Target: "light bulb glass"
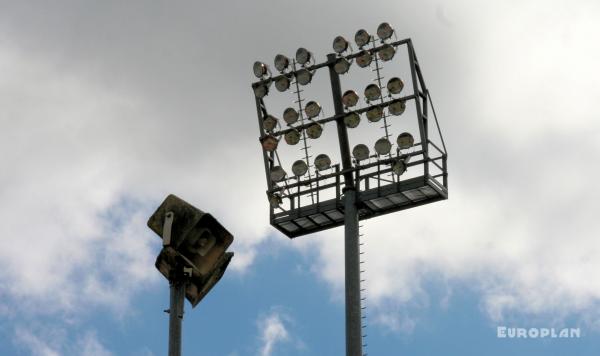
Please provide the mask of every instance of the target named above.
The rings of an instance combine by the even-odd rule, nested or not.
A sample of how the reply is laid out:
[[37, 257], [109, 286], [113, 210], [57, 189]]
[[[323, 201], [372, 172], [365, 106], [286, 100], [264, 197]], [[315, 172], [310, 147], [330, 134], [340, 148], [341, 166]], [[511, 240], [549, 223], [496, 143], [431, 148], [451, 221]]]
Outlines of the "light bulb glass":
[[316, 139], [320, 137], [322, 133], [323, 129], [321, 125], [318, 123], [314, 123], [312, 124], [306, 128], [306, 133], [308, 137], [312, 139]]
[[333, 44], [333, 50], [338, 54], [342, 53], [347, 50], [348, 46], [348, 43], [345, 38], [341, 36], [338, 36], [334, 39]]
[[397, 144], [400, 149], [407, 149], [413, 147], [414, 143], [414, 139], [412, 135], [408, 132], [404, 132], [399, 135], [397, 139]]
[[366, 145], [362, 144], [358, 144], [353, 148], [352, 153], [355, 159], [359, 161], [362, 160], [369, 158], [369, 153], [370, 155], [369, 149]]
[[355, 37], [355, 43], [360, 47], [367, 45], [370, 41], [371, 36], [369, 34], [366, 30], [362, 29], [361, 29], [356, 32]]
[[289, 58], [282, 54], [277, 54], [274, 60], [275, 69], [276, 68], [279, 72], [284, 72], [289, 66]]
[[308, 167], [305, 161], [303, 160], [297, 160], [292, 166], [292, 172], [293, 172], [295, 176], [299, 177], [304, 175], [308, 171]]
[[360, 122], [360, 116], [358, 113], [354, 112], [353, 112], [351, 113], [350, 113], [344, 117], [344, 122], [348, 128], [354, 128], [358, 126]]
[[388, 81], [387, 86], [388, 92], [391, 94], [399, 94], [402, 90], [404, 86], [404, 85], [403, 81], [399, 78], [397, 77], [393, 77]]
[[374, 147], [376, 152], [380, 155], [384, 155], [388, 154], [391, 150], [391, 145], [390, 141], [386, 138], [379, 138], [381, 139], [377, 140]]
[[362, 50], [356, 58], [356, 61], [359, 67], [363, 68], [366, 67], [370, 65], [372, 61], [372, 57], [371, 53], [367, 50]]
[[293, 108], [289, 107], [285, 109], [283, 114], [283, 118], [286, 123], [291, 125], [292, 124], [298, 121], [299, 115], [297, 111]]
[[331, 159], [325, 154], [321, 154], [317, 155], [314, 161], [314, 164], [318, 171], [322, 171], [330, 168], [331, 164]]
[[379, 106], [374, 106], [366, 112], [367, 119], [371, 122], [376, 122], [380, 120], [383, 116], [383, 109]]
[[314, 101], [310, 101], [306, 104], [305, 108], [305, 112], [308, 118], [312, 118], [316, 117], [320, 114], [321, 110], [321, 107], [318, 102]]
[[358, 94], [354, 91], [352, 90], [348, 90], [343, 94], [342, 99], [344, 106], [349, 107], [354, 107], [358, 102], [359, 98]]
[[300, 141], [301, 135], [299, 131], [295, 129], [288, 131], [284, 136], [284, 138], [287, 144], [291, 145], [295, 145]]

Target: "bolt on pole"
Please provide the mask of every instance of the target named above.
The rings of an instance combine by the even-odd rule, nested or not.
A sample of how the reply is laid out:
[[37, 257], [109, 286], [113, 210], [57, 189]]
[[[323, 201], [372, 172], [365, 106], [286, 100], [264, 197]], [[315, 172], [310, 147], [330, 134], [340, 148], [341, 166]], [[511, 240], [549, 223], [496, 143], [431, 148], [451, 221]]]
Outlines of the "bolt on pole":
[[[358, 210], [356, 206], [356, 188], [352, 173], [348, 171], [344, 175], [344, 206], [345, 242], [345, 308], [346, 330], [346, 356], [362, 356], [362, 335], [360, 295], [360, 263], [358, 225]], [[333, 67], [336, 59], [336, 54], [328, 54], [328, 60], [333, 100], [336, 116], [344, 113], [340, 80]], [[343, 169], [346, 170], [352, 167], [347, 130], [343, 120], [336, 120]]]

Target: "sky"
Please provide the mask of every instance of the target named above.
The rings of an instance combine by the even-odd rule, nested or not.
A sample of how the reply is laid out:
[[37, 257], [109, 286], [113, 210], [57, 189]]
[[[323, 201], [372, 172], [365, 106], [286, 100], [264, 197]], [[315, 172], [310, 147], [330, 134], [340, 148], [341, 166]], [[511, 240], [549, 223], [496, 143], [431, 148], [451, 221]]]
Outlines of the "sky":
[[[0, 2], [0, 214], [5, 217], [0, 227], [0, 355], [159, 355], [167, 353], [168, 283], [153, 267], [162, 242], [146, 226], [147, 219], [168, 194], [173, 193], [213, 215], [236, 236], [231, 248], [236, 254], [223, 279], [197, 308], [185, 307], [183, 354], [221, 356], [344, 355], [343, 231], [339, 228], [291, 240], [269, 226], [266, 188], [252, 89], [252, 65], [256, 59], [270, 63], [278, 52], [293, 56], [297, 47], [307, 47], [323, 61], [337, 35], [351, 38], [360, 27], [374, 32], [380, 22], [390, 22], [399, 38], [411, 37], [436, 109], [449, 154], [449, 200], [365, 221], [362, 228], [366, 260], [366, 352], [370, 355], [594, 355], [600, 347], [600, 290], [599, 191], [600, 122], [595, 105], [600, 97], [600, 4], [596, 1], [370, 1], [267, 1], [114, 1]], [[521, 328], [581, 328], [580, 339], [498, 339], [498, 326]], [[325, 113], [334, 110], [323, 100]], [[327, 92], [314, 89], [315, 98]]]

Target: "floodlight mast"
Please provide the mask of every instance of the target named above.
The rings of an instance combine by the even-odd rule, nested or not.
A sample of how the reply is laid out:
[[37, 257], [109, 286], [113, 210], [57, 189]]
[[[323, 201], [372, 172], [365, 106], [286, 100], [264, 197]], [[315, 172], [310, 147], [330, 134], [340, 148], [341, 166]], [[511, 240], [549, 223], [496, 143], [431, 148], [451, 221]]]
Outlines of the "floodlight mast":
[[[359, 52], [345, 54], [328, 54], [326, 62], [316, 63], [310, 54], [311, 64], [299, 70], [292, 68], [296, 76], [303, 70], [312, 73], [328, 67], [334, 107], [334, 116], [313, 119], [313, 123], [296, 123], [292, 120], [286, 120], [288, 127], [276, 131], [266, 132], [263, 126], [264, 119], [269, 115], [261, 92], [255, 94], [258, 122], [268, 189], [267, 194], [270, 205], [270, 224], [287, 236], [292, 238], [344, 225], [345, 239], [345, 292], [346, 356], [363, 356], [363, 350], [361, 293], [359, 221], [447, 199], [448, 193], [447, 152], [430, 95], [427, 89], [410, 39], [384, 41], [394, 34], [389, 24], [383, 23], [378, 31], [382, 45], [376, 45], [377, 40], [362, 29], [356, 35]], [[294, 170], [293, 182], [283, 174], [282, 179], [274, 180], [273, 176], [281, 167], [276, 142], [283, 137], [292, 145], [299, 141], [289, 142], [288, 135], [310, 129], [310, 125], [323, 125], [335, 120], [338, 136], [341, 164], [321, 163], [322, 154], [315, 159], [316, 177], [303, 177], [304, 170]], [[367, 107], [355, 108], [359, 96], [351, 89], [342, 95], [340, 79], [340, 72], [335, 66], [341, 59], [352, 61], [356, 58], [360, 68], [368, 67], [372, 61], [374, 56], [379, 93], [367, 102]], [[390, 61], [399, 48], [406, 48], [409, 59], [410, 76], [412, 93], [398, 97], [405, 83], [395, 76], [387, 86], [388, 94], [384, 101], [378, 56], [384, 61]], [[361, 114], [366, 114], [368, 121], [376, 122], [383, 118], [385, 132], [383, 149], [376, 143], [377, 156], [370, 156], [368, 147], [363, 144], [356, 145], [351, 154], [347, 128], [354, 128], [358, 126]], [[395, 154], [390, 150], [391, 146], [384, 108], [393, 117], [404, 114], [407, 102], [415, 103], [420, 142], [415, 142], [411, 133], [405, 132], [397, 137]], [[441, 148], [429, 138], [428, 121], [433, 118], [441, 144]], [[264, 78], [252, 84], [252, 88], [266, 87], [280, 76]], [[335, 191], [335, 196], [323, 199], [319, 193]], [[301, 197], [309, 195], [316, 198], [301, 201]], [[410, 167], [410, 177], [401, 177]], [[394, 174], [391, 180], [383, 177], [389, 173]], [[363, 49], [370, 42], [373, 48]], [[333, 173], [323, 172], [330, 167]], [[290, 203], [283, 207], [283, 199]], [[429, 116], [429, 105], [433, 115]]]
[[[360, 276], [359, 225], [359, 217], [356, 202], [356, 189], [354, 179], [351, 170], [352, 166], [347, 129], [344, 121], [337, 119], [336, 124], [344, 174], [344, 202], [345, 250], [345, 308], [346, 330], [346, 349], [347, 355], [362, 355], [362, 335], [360, 291]], [[337, 56], [330, 53], [327, 57], [329, 64], [329, 70], [335, 114], [341, 116], [345, 113], [342, 99], [342, 93], [339, 75], [334, 69], [334, 64]]]

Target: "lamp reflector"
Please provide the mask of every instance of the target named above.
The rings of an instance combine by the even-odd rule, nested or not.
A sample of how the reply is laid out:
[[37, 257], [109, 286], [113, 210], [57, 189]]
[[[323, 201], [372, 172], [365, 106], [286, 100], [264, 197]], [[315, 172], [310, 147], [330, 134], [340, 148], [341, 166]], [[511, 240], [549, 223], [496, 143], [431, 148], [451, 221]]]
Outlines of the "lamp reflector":
[[311, 52], [310, 52], [306, 49], [301, 47], [297, 49], [296, 54], [296, 60], [300, 65], [304, 65], [310, 61], [312, 56]]
[[263, 78], [267, 73], [268, 72], [267, 65], [259, 61], [256, 61], [253, 66], [253, 70], [254, 74], [257, 78]]
[[392, 167], [392, 171], [399, 176], [403, 174], [406, 170], [407, 168], [405, 163], [404, 160], [400, 159], [393, 163]]
[[369, 153], [370, 155], [369, 149], [366, 145], [362, 144], [358, 144], [353, 148], [352, 153], [355, 159], [359, 161], [362, 160], [369, 158]]
[[384, 155], [388, 154], [391, 150], [391, 145], [390, 141], [386, 138], [381, 138], [375, 142], [375, 151], [380, 155]]
[[371, 122], [376, 122], [380, 120], [382, 118], [383, 114], [383, 110], [381, 106], [374, 106], [373, 108], [369, 109], [366, 113], [367, 119]]
[[347, 50], [348, 46], [348, 43], [345, 38], [341, 36], [338, 36], [334, 39], [333, 44], [333, 50], [338, 54], [342, 53]]
[[334, 69], [336, 73], [340, 74], [344, 74], [347, 73], [350, 67], [350, 63], [347, 59], [343, 58], [338, 58], [340, 59], [337, 59], [334, 65]]
[[305, 108], [305, 112], [308, 118], [312, 118], [316, 117], [320, 114], [321, 110], [321, 107], [318, 102], [314, 101], [310, 101], [306, 104]]
[[270, 132], [274, 130], [276, 127], [278, 123], [278, 119], [271, 115], [267, 115], [264, 119], [263, 122], [263, 126], [265, 130]]
[[306, 132], [309, 138], [314, 139], [316, 139], [320, 137], [322, 133], [323, 129], [321, 125], [318, 123], [314, 123], [307, 127]]
[[348, 128], [354, 128], [358, 126], [360, 122], [360, 116], [358, 113], [354, 112], [353, 112], [351, 113], [350, 113], [344, 117], [344, 122]]
[[379, 54], [379, 58], [384, 61], [388, 61], [392, 59], [394, 56], [396, 51], [394, 47], [393, 46], [389, 44], [384, 44], [377, 54]]
[[257, 98], [261, 99], [265, 97], [267, 95], [269, 90], [267, 85], [263, 83], [262, 83], [253, 87], [254, 93]]
[[314, 164], [318, 171], [322, 171], [330, 168], [331, 164], [331, 159], [325, 154], [321, 154], [317, 155], [314, 161]]
[[295, 176], [298, 177], [303, 176], [308, 171], [308, 167], [305, 161], [303, 160], [297, 160], [292, 166], [292, 170]]
[[279, 182], [283, 180], [286, 176], [286, 173], [284, 169], [280, 166], [275, 166], [271, 168], [270, 174], [271, 180], [275, 182]]
[[347, 107], [351, 107], [355, 106], [358, 102], [359, 98], [358, 94], [354, 91], [352, 90], [348, 90], [343, 94], [342, 99], [343, 104]]
[[372, 57], [371, 53], [367, 50], [362, 50], [356, 58], [356, 61], [359, 67], [363, 68], [369, 66], [372, 61]]
[[278, 194], [271, 194], [269, 197], [269, 202], [272, 208], [278, 208], [282, 203], [282, 197]]
[[370, 84], [365, 88], [364, 93], [365, 97], [370, 101], [372, 101], [380, 98], [381, 96], [381, 90], [378, 85], [374, 84]]
[[295, 129], [293, 129], [285, 134], [284, 137], [285, 140], [287, 144], [291, 145], [295, 145], [300, 141], [301, 135], [299, 131]]
[[392, 27], [386, 22], [384, 22], [379, 25], [377, 29], [377, 35], [380, 39], [384, 40], [390, 38], [392, 35], [394, 31]]
[[298, 121], [299, 115], [297, 111], [293, 108], [289, 107], [284, 110], [283, 114], [283, 118], [285, 122], [289, 125], [293, 124], [294, 123]]
[[405, 133], [400, 134], [397, 139], [397, 144], [400, 149], [406, 149], [411, 148], [414, 144], [414, 140], [413, 136], [409, 133], [407, 132], [403, 132]]
[[267, 135], [263, 137], [260, 140], [262, 146], [265, 151], [272, 152], [276, 150], [278, 145], [278, 139], [275, 137], [271, 135]]
[[361, 29], [356, 32], [355, 37], [355, 43], [360, 47], [362, 47], [369, 43], [371, 38], [370, 34], [365, 30]]
[[397, 116], [402, 114], [405, 110], [406, 109], [406, 105], [404, 101], [394, 101], [389, 105], [388, 110], [390, 114], [395, 115]]
[[283, 92], [290, 88], [290, 80], [285, 76], [281, 76], [283, 77], [279, 77], [275, 82], [275, 87], [276, 87], [278, 91]]
[[289, 66], [289, 58], [282, 54], [279, 54], [275, 56], [274, 63], [275, 67], [279, 72], [283, 73]]
[[306, 85], [310, 83], [312, 79], [312, 73], [308, 70], [304, 68], [299, 70], [296, 73], [296, 78], [299, 84], [304, 85]]
[[403, 81], [399, 78], [397, 77], [393, 77], [388, 81], [387, 86], [388, 92], [391, 94], [399, 94], [402, 90], [404, 86], [404, 85]]

